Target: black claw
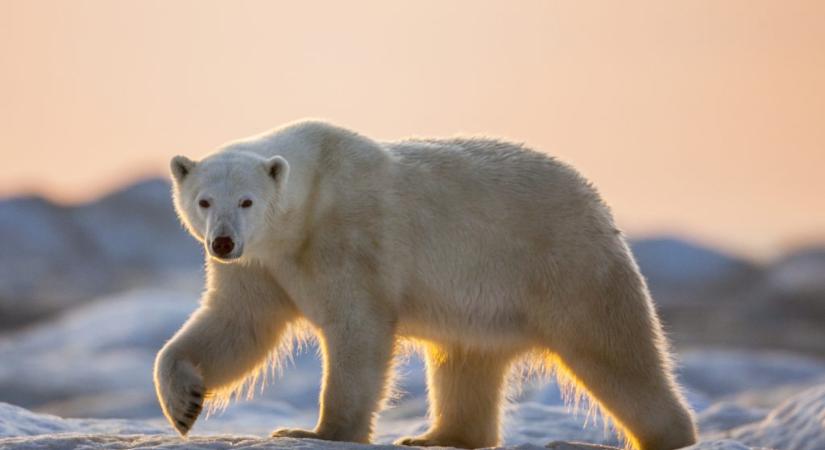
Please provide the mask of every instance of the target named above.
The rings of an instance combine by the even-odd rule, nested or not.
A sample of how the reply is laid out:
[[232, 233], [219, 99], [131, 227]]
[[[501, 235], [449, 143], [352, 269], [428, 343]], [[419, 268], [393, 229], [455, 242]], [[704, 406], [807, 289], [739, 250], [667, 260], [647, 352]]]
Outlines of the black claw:
[[176, 420], [176, 422], [180, 427], [184, 429], [188, 429], [188, 426], [184, 422], [180, 420]]
[[193, 390], [189, 393], [191, 393], [191, 395], [197, 398], [202, 398], [202, 393], [196, 390]]
[[190, 409], [195, 409], [200, 410], [202, 407], [202, 405], [192, 402], [191, 401], [190, 406], [189, 404]]

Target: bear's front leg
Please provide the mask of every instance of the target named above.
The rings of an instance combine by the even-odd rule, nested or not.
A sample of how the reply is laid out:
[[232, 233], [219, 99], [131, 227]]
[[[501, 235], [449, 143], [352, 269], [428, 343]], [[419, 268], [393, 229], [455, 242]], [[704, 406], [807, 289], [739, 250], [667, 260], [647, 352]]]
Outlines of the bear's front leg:
[[255, 375], [266, 362], [271, 351], [277, 347], [281, 335], [287, 325], [295, 316], [295, 310], [278, 284], [260, 269], [226, 264], [217, 266], [213, 264], [208, 267], [209, 290], [205, 294], [201, 305], [170, 341], [166, 343], [156, 358], [154, 380], [158, 397], [164, 414], [181, 435], [187, 434], [200, 413], [205, 399], [226, 398], [249, 377]]
[[367, 316], [357, 309], [347, 312], [344, 320], [329, 325], [320, 330], [324, 369], [319, 420], [314, 430], [281, 429], [274, 432], [272, 437], [314, 438], [328, 440], [369, 443], [372, 432], [374, 418], [386, 394], [394, 344], [394, 328], [391, 320]]

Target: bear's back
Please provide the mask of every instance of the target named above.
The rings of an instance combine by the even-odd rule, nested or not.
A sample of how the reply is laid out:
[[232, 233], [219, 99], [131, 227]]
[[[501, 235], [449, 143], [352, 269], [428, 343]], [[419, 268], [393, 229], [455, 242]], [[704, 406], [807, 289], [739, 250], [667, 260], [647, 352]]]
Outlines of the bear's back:
[[417, 139], [383, 144], [395, 160], [395, 169], [393, 190], [397, 198], [393, 213], [403, 217], [405, 227], [416, 242], [424, 246], [443, 248], [444, 258], [449, 254], [472, 258], [461, 250], [469, 243], [487, 249], [489, 257], [512, 252], [517, 241], [539, 253], [557, 255], [561, 257], [585, 253], [587, 248], [616, 245], [616, 228], [610, 212], [593, 186], [573, 168], [549, 156], [512, 143], [480, 138], [458, 139]]
[[430, 191], [441, 197], [458, 197], [453, 201], [493, 203], [505, 213], [509, 210], [538, 209], [551, 208], [557, 213], [568, 209], [582, 211], [602, 210], [604, 205], [594, 187], [573, 168], [548, 155], [531, 150], [522, 145], [486, 138], [452, 138], [448, 139], [412, 139], [382, 144], [397, 161], [397, 185], [401, 190]]

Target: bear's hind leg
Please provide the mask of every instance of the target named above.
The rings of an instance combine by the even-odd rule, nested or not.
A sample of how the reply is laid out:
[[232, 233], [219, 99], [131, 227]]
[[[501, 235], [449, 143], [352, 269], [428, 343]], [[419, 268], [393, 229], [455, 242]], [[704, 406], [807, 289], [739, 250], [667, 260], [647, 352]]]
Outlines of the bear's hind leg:
[[468, 448], [490, 447], [499, 444], [499, 423], [501, 404], [504, 397], [504, 384], [511, 357], [504, 355], [458, 348], [443, 348], [431, 344], [428, 348], [426, 355], [430, 408], [431, 428], [422, 436], [402, 438], [396, 441], [396, 445], [425, 446], [438, 446]]
[[692, 415], [674, 380], [668, 357], [666, 342], [656, 315], [644, 297], [634, 300], [611, 298], [612, 304], [601, 303], [602, 307], [589, 310], [585, 322], [573, 320], [566, 325], [572, 328], [561, 334], [569, 337], [555, 342], [552, 350], [559, 356], [561, 363], [578, 387], [587, 391], [614, 420], [633, 446], [640, 450], [670, 450], [690, 445], [696, 442], [696, 430]]
[[[661, 369], [655, 365], [641, 367], [633, 357], [614, 353], [610, 355], [596, 353], [581, 349], [560, 355], [564, 365], [579, 386], [584, 388], [613, 418], [626, 434], [631, 443], [640, 450], [670, 450], [690, 445], [696, 442], [696, 432], [690, 412], [675, 387]], [[628, 353], [646, 352], [641, 347], [623, 349]]]

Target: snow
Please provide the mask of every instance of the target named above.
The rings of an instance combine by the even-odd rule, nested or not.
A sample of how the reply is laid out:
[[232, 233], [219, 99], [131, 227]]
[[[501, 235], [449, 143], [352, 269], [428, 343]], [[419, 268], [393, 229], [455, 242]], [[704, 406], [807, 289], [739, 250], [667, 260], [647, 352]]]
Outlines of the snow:
[[19, 449], [61, 449], [81, 447], [85, 449], [166, 449], [170, 450], [199, 449], [207, 450], [240, 449], [298, 450], [303, 449], [334, 450], [377, 450], [398, 448], [390, 445], [362, 445], [350, 443], [339, 443], [314, 440], [302, 440], [286, 438], [272, 439], [265, 439], [246, 436], [224, 436], [196, 437], [184, 440], [177, 437], [145, 435], [103, 435], [68, 434], [64, 435], [50, 435], [31, 438], [23, 438], [0, 440], [0, 444]]
[[798, 450], [820, 450], [825, 449], [825, 385], [820, 385], [803, 392], [788, 400], [772, 411], [764, 420], [733, 429], [727, 434], [731, 437], [749, 445], [776, 448], [784, 448]]
[[[197, 298], [194, 294], [150, 289], [123, 293], [81, 306], [57, 318], [23, 330], [9, 337], [0, 337], [0, 360], [16, 363], [0, 365], [0, 398], [24, 406], [45, 406], [45, 401], [59, 405], [51, 410], [58, 413], [61, 402], [72, 401], [78, 408], [65, 412], [98, 417], [139, 417], [158, 412], [156, 404], [145, 395], [152, 390], [150, 375], [154, 355], [165, 340], [169, 338], [192, 310]], [[134, 401], [124, 404], [121, 400], [139, 390], [136, 400], [145, 399], [142, 406], [137, 406]], [[94, 398], [102, 394], [121, 401], [95, 402]], [[125, 406], [113, 409], [112, 404]]]
[[763, 351], [759, 352], [751, 351], [713, 349], [682, 353], [679, 362], [680, 366], [679, 371], [682, 381], [692, 390], [711, 398], [720, 398], [752, 391], [764, 391], [787, 385], [803, 385], [820, 380], [825, 383], [825, 361], [802, 356], [778, 352]]
[[[180, 449], [191, 448], [214, 449], [249, 449], [260, 448], [297, 450], [304, 448], [339, 450], [396, 448], [388, 444], [367, 446], [356, 444], [282, 438], [274, 439], [265, 437], [267, 433], [244, 433], [233, 427], [231, 435], [222, 429], [230, 426], [233, 421], [248, 419], [240, 417], [225, 419], [223, 425], [187, 438], [176, 436], [159, 420], [67, 419], [44, 414], [36, 414], [16, 406], [0, 403], [0, 447], [24, 449], [105, 448], [130, 449], [144, 448], [157, 449]], [[689, 449], [694, 450], [743, 450], [761, 448], [804, 450], [822, 450], [825, 445], [825, 385], [821, 385], [789, 399], [772, 411], [763, 419], [710, 434], [704, 433], [707, 438]], [[590, 431], [570, 421], [572, 416], [558, 408], [528, 403], [518, 406], [514, 419], [519, 428], [521, 437], [529, 438], [529, 442], [516, 443], [511, 434], [506, 440], [506, 448], [527, 450], [539, 448], [537, 444], [552, 441], [547, 447], [558, 450], [584, 450], [613, 449], [617, 443], [603, 441]], [[724, 415], [737, 416], [737, 410], [724, 407]], [[385, 443], [390, 441], [385, 433], [377, 441]], [[755, 419], [742, 409], [745, 418]]]

